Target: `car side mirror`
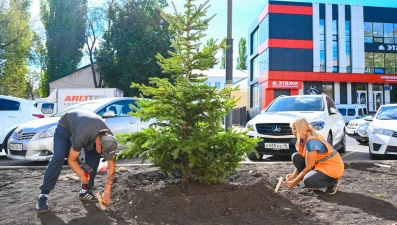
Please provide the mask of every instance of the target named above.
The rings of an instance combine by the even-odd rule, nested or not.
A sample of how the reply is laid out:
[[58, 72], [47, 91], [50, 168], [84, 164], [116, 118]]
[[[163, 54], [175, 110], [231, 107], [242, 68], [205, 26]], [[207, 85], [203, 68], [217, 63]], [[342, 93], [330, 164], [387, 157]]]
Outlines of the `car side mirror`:
[[339, 111], [338, 110], [334, 108], [330, 108], [330, 112], [331, 114], [335, 114]]
[[367, 116], [363, 118], [365, 119], [363, 120], [369, 121], [373, 121], [373, 117], [371, 116]]
[[115, 113], [112, 111], [107, 111], [105, 112], [104, 112], [103, 116], [104, 118], [115, 117]]

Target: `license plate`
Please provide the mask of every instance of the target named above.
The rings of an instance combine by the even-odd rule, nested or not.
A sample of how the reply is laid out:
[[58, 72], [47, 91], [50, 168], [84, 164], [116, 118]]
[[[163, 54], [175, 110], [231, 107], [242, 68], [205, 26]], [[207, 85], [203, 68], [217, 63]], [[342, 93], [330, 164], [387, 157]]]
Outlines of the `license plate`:
[[23, 145], [21, 144], [10, 144], [9, 146], [10, 150], [18, 151], [22, 151], [23, 149]]
[[346, 133], [350, 134], [354, 134], [354, 130], [346, 130]]
[[265, 148], [270, 148], [275, 150], [282, 149], [289, 149], [289, 143], [265, 143]]

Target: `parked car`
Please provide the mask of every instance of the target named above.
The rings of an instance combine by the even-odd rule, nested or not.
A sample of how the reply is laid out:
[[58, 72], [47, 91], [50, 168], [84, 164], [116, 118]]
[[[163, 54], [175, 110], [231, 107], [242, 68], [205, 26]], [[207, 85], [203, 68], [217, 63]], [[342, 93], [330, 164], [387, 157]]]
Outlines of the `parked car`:
[[[261, 159], [264, 154], [276, 155], [287, 154], [291, 154], [296, 151], [295, 147], [296, 139], [292, 133], [290, 126], [290, 122], [297, 117], [304, 117], [310, 122], [312, 126], [316, 128], [320, 134], [340, 152], [345, 152], [346, 148], [345, 125], [342, 116], [338, 111], [332, 99], [324, 94], [319, 95], [307, 95], [285, 96], [281, 96], [273, 100], [269, 106], [258, 115], [251, 120], [247, 122], [248, 135], [254, 137], [259, 137], [263, 139], [256, 148]], [[250, 159], [257, 159], [255, 154], [251, 153], [248, 157]]]
[[[20, 125], [14, 132], [8, 142], [9, 153], [7, 158], [35, 161], [47, 161], [51, 159], [53, 154], [53, 135], [58, 122], [61, 116], [70, 111], [81, 110], [94, 112], [95, 113], [102, 117], [110, 129], [115, 134], [136, 132], [148, 126], [155, 121], [153, 120], [143, 122], [128, 113], [135, 110], [130, 106], [135, 104], [135, 98], [127, 97], [118, 97], [116, 98], [106, 98], [87, 101], [69, 107], [51, 117], [45, 118], [39, 122], [33, 121]], [[126, 146], [119, 146], [119, 150], [123, 149]]]
[[384, 155], [390, 154], [391, 155], [397, 155], [397, 104], [386, 104], [379, 107], [374, 117], [369, 116], [364, 119], [368, 121], [372, 121], [368, 127], [369, 151], [370, 158], [374, 160], [379, 159]]
[[338, 111], [340, 112], [343, 117], [346, 126], [348, 124], [350, 120], [355, 119], [362, 118], [369, 113], [368, 112], [366, 105], [362, 104], [337, 104]]
[[371, 122], [364, 119], [365, 118], [361, 118], [359, 119], [354, 119], [350, 120], [350, 121], [346, 127], [346, 133], [349, 137], [354, 138], [357, 142], [362, 143], [368, 143], [368, 136], [367, 129], [369, 125]]
[[0, 131], [0, 155], [6, 156], [7, 154], [6, 145], [7, 147], [7, 141], [15, 129], [21, 124], [29, 121], [38, 119], [44, 117], [40, 110], [35, 107], [36, 102], [34, 101], [24, 99], [10, 96], [0, 95], [0, 122], [1, 126]]

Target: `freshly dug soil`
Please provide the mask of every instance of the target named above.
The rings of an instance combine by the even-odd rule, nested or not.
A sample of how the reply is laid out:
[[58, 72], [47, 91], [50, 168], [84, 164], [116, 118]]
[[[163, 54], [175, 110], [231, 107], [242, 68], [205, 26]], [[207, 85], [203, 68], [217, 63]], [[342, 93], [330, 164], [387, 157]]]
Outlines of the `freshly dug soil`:
[[[191, 184], [183, 186], [178, 177], [169, 177], [155, 168], [143, 167], [129, 167], [127, 172], [119, 172], [112, 194], [112, 205], [105, 211], [101, 211], [98, 204], [78, 201], [79, 182], [74, 180], [58, 181], [57, 186], [50, 194], [51, 208], [49, 212], [38, 215], [35, 210], [36, 199], [39, 193], [38, 189], [45, 171], [24, 169], [0, 170], [0, 194], [1, 204], [0, 223], [9, 225], [20, 224], [49, 224], [54, 225], [72, 224], [76, 225], [103, 224], [181, 224], [185, 225], [206, 224], [312, 224], [395, 224], [397, 220], [397, 208], [396, 165], [390, 164], [389, 168], [370, 163], [345, 163], [345, 172], [338, 192], [334, 195], [325, 195], [322, 191], [304, 191], [300, 185], [288, 191], [282, 184], [276, 194], [274, 190], [280, 176], [284, 177], [294, 169], [291, 163], [282, 163], [278, 164], [266, 164], [244, 165], [234, 174], [228, 177], [225, 183], [214, 185]], [[102, 172], [96, 179], [96, 192], [103, 191], [106, 174]], [[70, 174], [71, 170], [63, 170], [61, 175]]]

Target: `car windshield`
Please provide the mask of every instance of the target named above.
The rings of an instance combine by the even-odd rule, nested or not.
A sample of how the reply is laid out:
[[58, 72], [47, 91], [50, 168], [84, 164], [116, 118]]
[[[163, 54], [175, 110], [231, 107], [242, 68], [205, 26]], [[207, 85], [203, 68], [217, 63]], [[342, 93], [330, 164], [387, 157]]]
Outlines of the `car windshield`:
[[381, 120], [397, 120], [397, 106], [383, 106], [379, 111], [377, 114], [376, 119]]
[[89, 102], [84, 102], [71, 106], [56, 114], [52, 117], [60, 117], [67, 113], [67, 112], [77, 110], [84, 111], [88, 111], [93, 112], [105, 103], [102, 101], [87, 101]]
[[268, 113], [284, 111], [323, 111], [324, 109], [324, 105], [321, 97], [288, 97], [286, 98], [281, 98], [277, 99], [270, 105], [266, 111]]

